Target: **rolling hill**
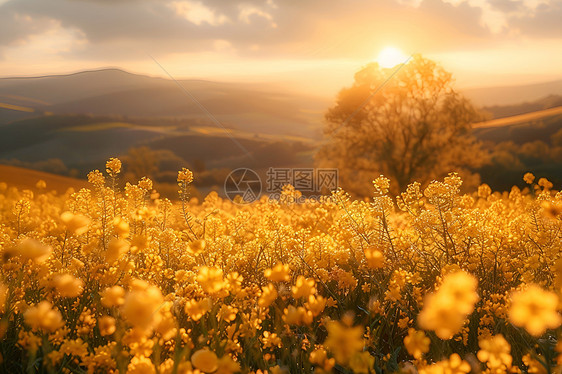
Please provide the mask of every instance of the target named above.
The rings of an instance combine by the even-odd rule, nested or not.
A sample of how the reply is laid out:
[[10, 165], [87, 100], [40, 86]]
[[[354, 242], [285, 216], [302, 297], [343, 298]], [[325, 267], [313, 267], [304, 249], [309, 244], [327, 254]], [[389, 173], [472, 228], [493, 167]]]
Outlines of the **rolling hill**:
[[551, 95], [562, 95], [562, 80], [532, 84], [508, 86], [469, 88], [459, 90], [478, 107], [503, 106], [516, 105], [528, 102], [536, 101]]
[[168, 119], [173, 118], [211, 125], [220, 122], [222, 126], [260, 134], [270, 134], [317, 138], [321, 137], [321, 116], [329, 100], [286, 92], [266, 85], [216, 82], [197, 80], [182, 80], [178, 82], [182, 87], [172, 80], [133, 74], [117, 69], [104, 69], [67, 75], [24, 78], [0, 78], [0, 124], [50, 114], [87, 114], [98, 116], [149, 118], [156, 122], [162, 118]]
[[[309, 167], [313, 165], [313, 154], [323, 132], [322, 114], [333, 102], [333, 98], [319, 98], [293, 93], [268, 85], [185, 80], [180, 81], [181, 88], [172, 80], [133, 74], [117, 69], [104, 69], [65, 75], [24, 78], [0, 78], [0, 163], [84, 177], [92, 169], [100, 169], [109, 157], [124, 156], [132, 148], [146, 147], [163, 157], [162, 168], [157, 176], [161, 182], [175, 184], [175, 171], [182, 165], [193, 166], [201, 171], [199, 180], [210, 186], [222, 183], [225, 171], [240, 167], [250, 167], [262, 173], [269, 167]], [[529, 167], [559, 172], [559, 168], [552, 158], [533, 158], [530, 150], [550, 146], [552, 136], [562, 129], [562, 81], [535, 85], [464, 90], [465, 94], [482, 106], [492, 119], [475, 126], [474, 135], [492, 149], [497, 146], [521, 162], [509, 172], [510, 183]], [[497, 169], [509, 161], [482, 172], [489, 178], [497, 176]]]
[[69, 188], [73, 188], [77, 190], [81, 188], [91, 187], [85, 180], [72, 178], [34, 170], [18, 167], [4, 165], [0, 165], [0, 183], [5, 182], [9, 187], [12, 186], [21, 189], [26, 189], [37, 190], [36, 185], [39, 180], [42, 180], [46, 182], [46, 191], [57, 191], [57, 193], [65, 193]]
[[473, 126], [473, 132], [476, 137], [481, 140], [496, 143], [510, 141], [516, 144], [522, 144], [535, 141], [542, 141], [548, 144], [552, 136], [562, 129], [562, 106], [511, 116], [498, 118], [478, 123]]

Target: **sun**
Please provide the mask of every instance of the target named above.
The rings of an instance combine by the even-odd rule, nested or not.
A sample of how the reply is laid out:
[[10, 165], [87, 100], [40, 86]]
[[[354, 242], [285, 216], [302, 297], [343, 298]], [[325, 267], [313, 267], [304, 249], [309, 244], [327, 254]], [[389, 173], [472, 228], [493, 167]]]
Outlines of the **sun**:
[[386, 47], [377, 55], [376, 61], [381, 67], [386, 68], [391, 68], [406, 61], [408, 57], [403, 52], [398, 49], [394, 47]]

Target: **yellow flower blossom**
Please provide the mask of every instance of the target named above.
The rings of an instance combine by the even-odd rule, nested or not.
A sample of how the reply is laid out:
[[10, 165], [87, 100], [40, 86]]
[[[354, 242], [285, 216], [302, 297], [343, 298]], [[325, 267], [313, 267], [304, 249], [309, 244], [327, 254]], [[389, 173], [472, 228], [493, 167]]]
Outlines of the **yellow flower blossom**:
[[266, 269], [264, 272], [265, 277], [269, 280], [273, 282], [281, 282], [290, 280], [290, 268], [288, 264], [279, 263], [270, 269]]
[[525, 328], [531, 335], [538, 337], [542, 335], [547, 329], [553, 329], [558, 327], [562, 324], [562, 319], [557, 310], [559, 302], [558, 296], [552, 292], [546, 291], [535, 285], [530, 285], [523, 290], [515, 292], [511, 295], [511, 306], [509, 310], [509, 319], [514, 325]]
[[195, 240], [189, 243], [187, 247], [188, 252], [195, 256], [198, 255], [203, 252], [206, 246], [206, 244], [205, 240], [201, 239], [197, 240]]
[[404, 339], [404, 344], [409, 354], [413, 356], [416, 359], [421, 359], [423, 354], [428, 352], [430, 344], [430, 339], [425, 335], [423, 331], [417, 331], [412, 328], [408, 330], [408, 335]]
[[362, 326], [350, 327], [338, 321], [331, 321], [326, 326], [328, 332], [328, 336], [324, 344], [327, 349], [332, 352], [337, 363], [346, 366], [354, 354], [362, 351], [365, 344], [363, 337], [364, 330]]
[[221, 319], [227, 322], [230, 322], [235, 320], [238, 312], [238, 309], [234, 307], [225, 304], [221, 306], [221, 307], [218, 314], [220, 319]]
[[86, 233], [88, 231], [88, 227], [90, 223], [90, 219], [82, 214], [75, 214], [69, 211], [66, 211], [61, 214], [61, 220], [69, 231], [77, 235], [81, 235]]
[[477, 281], [474, 277], [464, 272], [458, 272], [446, 275], [441, 286], [437, 292], [426, 296], [423, 309], [418, 318], [418, 323], [423, 329], [435, 331], [436, 335], [442, 339], [449, 339], [462, 328], [467, 316], [474, 310], [474, 305], [479, 298], [476, 291]]
[[481, 340], [479, 342], [480, 349], [477, 354], [478, 359], [482, 362], [486, 363], [487, 367], [493, 371], [498, 372], [505, 372], [511, 368], [512, 361], [512, 357], [510, 353], [511, 347], [502, 335], [497, 335], [490, 338]]
[[196, 280], [200, 284], [204, 291], [210, 294], [214, 294], [220, 291], [225, 287], [225, 283], [223, 277], [223, 272], [221, 269], [213, 267], [201, 266], [198, 273]]
[[160, 290], [156, 286], [150, 285], [143, 281], [137, 280], [134, 283], [133, 288], [125, 298], [125, 301], [122, 310], [123, 315], [128, 322], [134, 326], [145, 329], [150, 327], [156, 322], [159, 315], [156, 312], [163, 302], [163, 297]]
[[35, 239], [25, 238], [17, 244], [17, 249], [20, 255], [25, 259], [29, 259], [34, 261], [37, 263], [42, 263], [46, 261], [52, 252], [52, 248], [50, 246], [46, 245]]
[[363, 374], [367, 374], [372, 373], [375, 360], [373, 356], [369, 352], [365, 351], [364, 352], [356, 353], [352, 356], [349, 363], [349, 367], [353, 370], [353, 373]]
[[269, 331], [264, 331], [261, 340], [262, 343], [264, 348], [281, 348], [282, 343], [281, 339], [278, 335], [274, 333], [270, 333]]
[[129, 223], [124, 219], [122, 217], [116, 216], [113, 220], [113, 227], [115, 231], [120, 238], [127, 238], [129, 234], [130, 228]]
[[315, 317], [321, 314], [324, 310], [325, 309], [327, 300], [323, 297], [319, 295], [309, 295], [308, 300], [305, 304], [305, 306], [312, 314]]
[[212, 303], [209, 298], [205, 298], [199, 301], [195, 300], [187, 300], [185, 306], [185, 312], [189, 315], [192, 320], [197, 321], [203, 317], [212, 307]]
[[278, 296], [278, 293], [275, 287], [272, 283], [270, 283], [266, 286], [262, 287], [262, 291], [261, 295], [258, 300], [258, 305], [263, 308], [266, 308], [270, 306], [275, 300]]
[[471, 367], [468, 362], [463, 360], [458, 354], [455, 353], [450, 356], [448, 360], [440, 361], [432, 365], [421, 368], [419, 371], [420, 374], [466, 374], [471, 371]]
[[101, 301], [102, 305], [109, 308], [122, 305], [125, 301], [125, 291], [122, 287], [118, 286], [112, 286], [114, 287], [106, 288], [101, 294]]
[[129, 364], [127, 368], [127, 373], [132, 374], [156, 374], [156, 369], [150, 359], [144, 356], [134, 356]]
[[290, 305], [284, 309], [283, 321], [290, 325], [307, 325], [311, 324], [313, 320], [313, 316], [311, 312], [307, 310], [303, 307], [297, 307]]
[[51, 303], [47, 301], [42, 301], [35, 306], [28, 309], [24, 314], [24, 322], [34, 330], [44, 330], [49, 332], [53, 332], [64, 325], [61, 314], [58, 310], [54, 309]]
[[524, 180], [527, 184], [532, 184], [535, 179], [535, 177], [532, 173], [528, 172], [526, 173], [525, 174], [523, 178]]
[[195, 368], [200, 370], [205, 373], [211, 373], [215, 372], [218, 368], [218, 364], [219, 364], [217, 355], [213, 352], [206, 348], [195, 351], [191, 357], [191, 362]]
[[117, 158], [110, 158], [106, 163], [106, 172], [110, 175], [114, 176], [120, 173], [122, 165], [121, 161]]
[[55, 276], [53, 280], [54, 286], [58, 292], [60, 296], [73, 298], [78, 296], [82, 293], [84, 286], [84, 282], [81, 280], [69, 274], [61, 274]]
[[384, 266], [384, 256], [382, 252], [375, 247], [367, 247], [364, 252], [368, 267], [372, 269], [376, 269], [383, 268]]
[[544, 357], [540, 355], [539, 354], [537, 358], [532, 358], [531, 354], [527, 354], [522, 357], [522, 359], [523, 363], [528, 367], [527, 371], [528, 373], [539, 374], [547, 374], [547, 370], [543, 364], [542, 362], [545, 362]]
[[335, 365], [335, 358], [328, 358], [327, 352], [324, 348], [320, 346], [310, 353], [309, 361], [313, 364], [318, 366], [326, 372], [330, 372]]
[[240, 370], [240, 365], [235, 361], [228, 355], [225, 355], [218, 360], [218, 367], [214, 374], [231, 374], [238, 373]]
[[292, 294], [295, 299], [306, 297], [316, 294], [316, 287], [315, 289], [316, 282], [311, 278], [306, 278], [302, 275], [297, 278], [295, 285], [292, 288]]
[[126, 240], [119, 238], [112, 238], [109, 243], [107, 249], [105, 256], [107, 262], [112, 263], [118, 260], [122, 256], [128, 252], [129, 248], [129, 244]]
[[113, 317], [107, 316], [103, 316], [98, 319], [98, 327], [101, 335], [104, 336], [111, 335], [116, 331], [115, 320]]
[[193, 182], [193, 174], [190, 170], [186, 168], [182, 168], [182, 170], [178, 172], [177, 180], [178, 184], [185, 184], [185, 185], [189, 184]]

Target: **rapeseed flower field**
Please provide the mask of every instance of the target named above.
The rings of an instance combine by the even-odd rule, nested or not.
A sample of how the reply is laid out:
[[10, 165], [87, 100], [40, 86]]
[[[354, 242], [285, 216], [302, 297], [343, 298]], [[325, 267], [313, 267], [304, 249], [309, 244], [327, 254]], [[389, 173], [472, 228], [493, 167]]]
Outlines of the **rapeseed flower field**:
[[12, 373], [262, 373], [519, 373], [550, 373], [562, 371], [561, 315], [562, 267], [562, 196], [547, 179], [526, 174], [527, 189], [512, 188], [508, 193], [493, 192], [486, 184], [469, 194], [460, 193], [462, 181], [455, 173], [424, 188], [415, 182], [398, 196], [389, 196], [389, 180], [382, 176], [373, 181], [373, 197], [357, 201], [340, 189], [322, 199], [296, 203], [301, 193], [286, 185], [280, 198], [239, 205], [211, 193], [201, 202], [189, 197], [193, 174], [185, 168], [178, 173], [178, 201], [160, 198], [148, 177], [120, 188], [121, 161], [109, 159], [105, 173], [95, 170], [87, 176], [92, 188], [56, 195], [41, 180], [34, 191], [20, 190], [0, 183], [0, 335], [1, 371]]

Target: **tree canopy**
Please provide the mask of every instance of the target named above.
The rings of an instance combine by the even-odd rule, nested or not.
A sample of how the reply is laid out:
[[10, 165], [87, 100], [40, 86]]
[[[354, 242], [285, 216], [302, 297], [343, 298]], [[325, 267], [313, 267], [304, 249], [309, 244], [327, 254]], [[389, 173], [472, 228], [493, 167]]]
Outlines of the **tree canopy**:
[[460, 172], [464, 177], [468, 176], [470, 168], [479, 166], [484, 159], [482, 151], [471, 135], [471, 124], [482, 118], [470, 102], [454, 89], [452, 75], [434, 62], [416, 54], [410, 61], [400, 68], [386, 69], [372, 62], [356, 73], [353, 85], [340, 91], [335, 104], [325, 115], [327, 125], [325, 129], [326, 142], [320, 149], [317, 156], [320, 166], [338, 167], [340, 176], [340, 184], [347, 190], [358, 195], [368, 195], [372, 190], [371, 181], [382, 174], [392, 179], [394, 192], [403, 191], [413, 180], [425, 183], [454, 171]]

